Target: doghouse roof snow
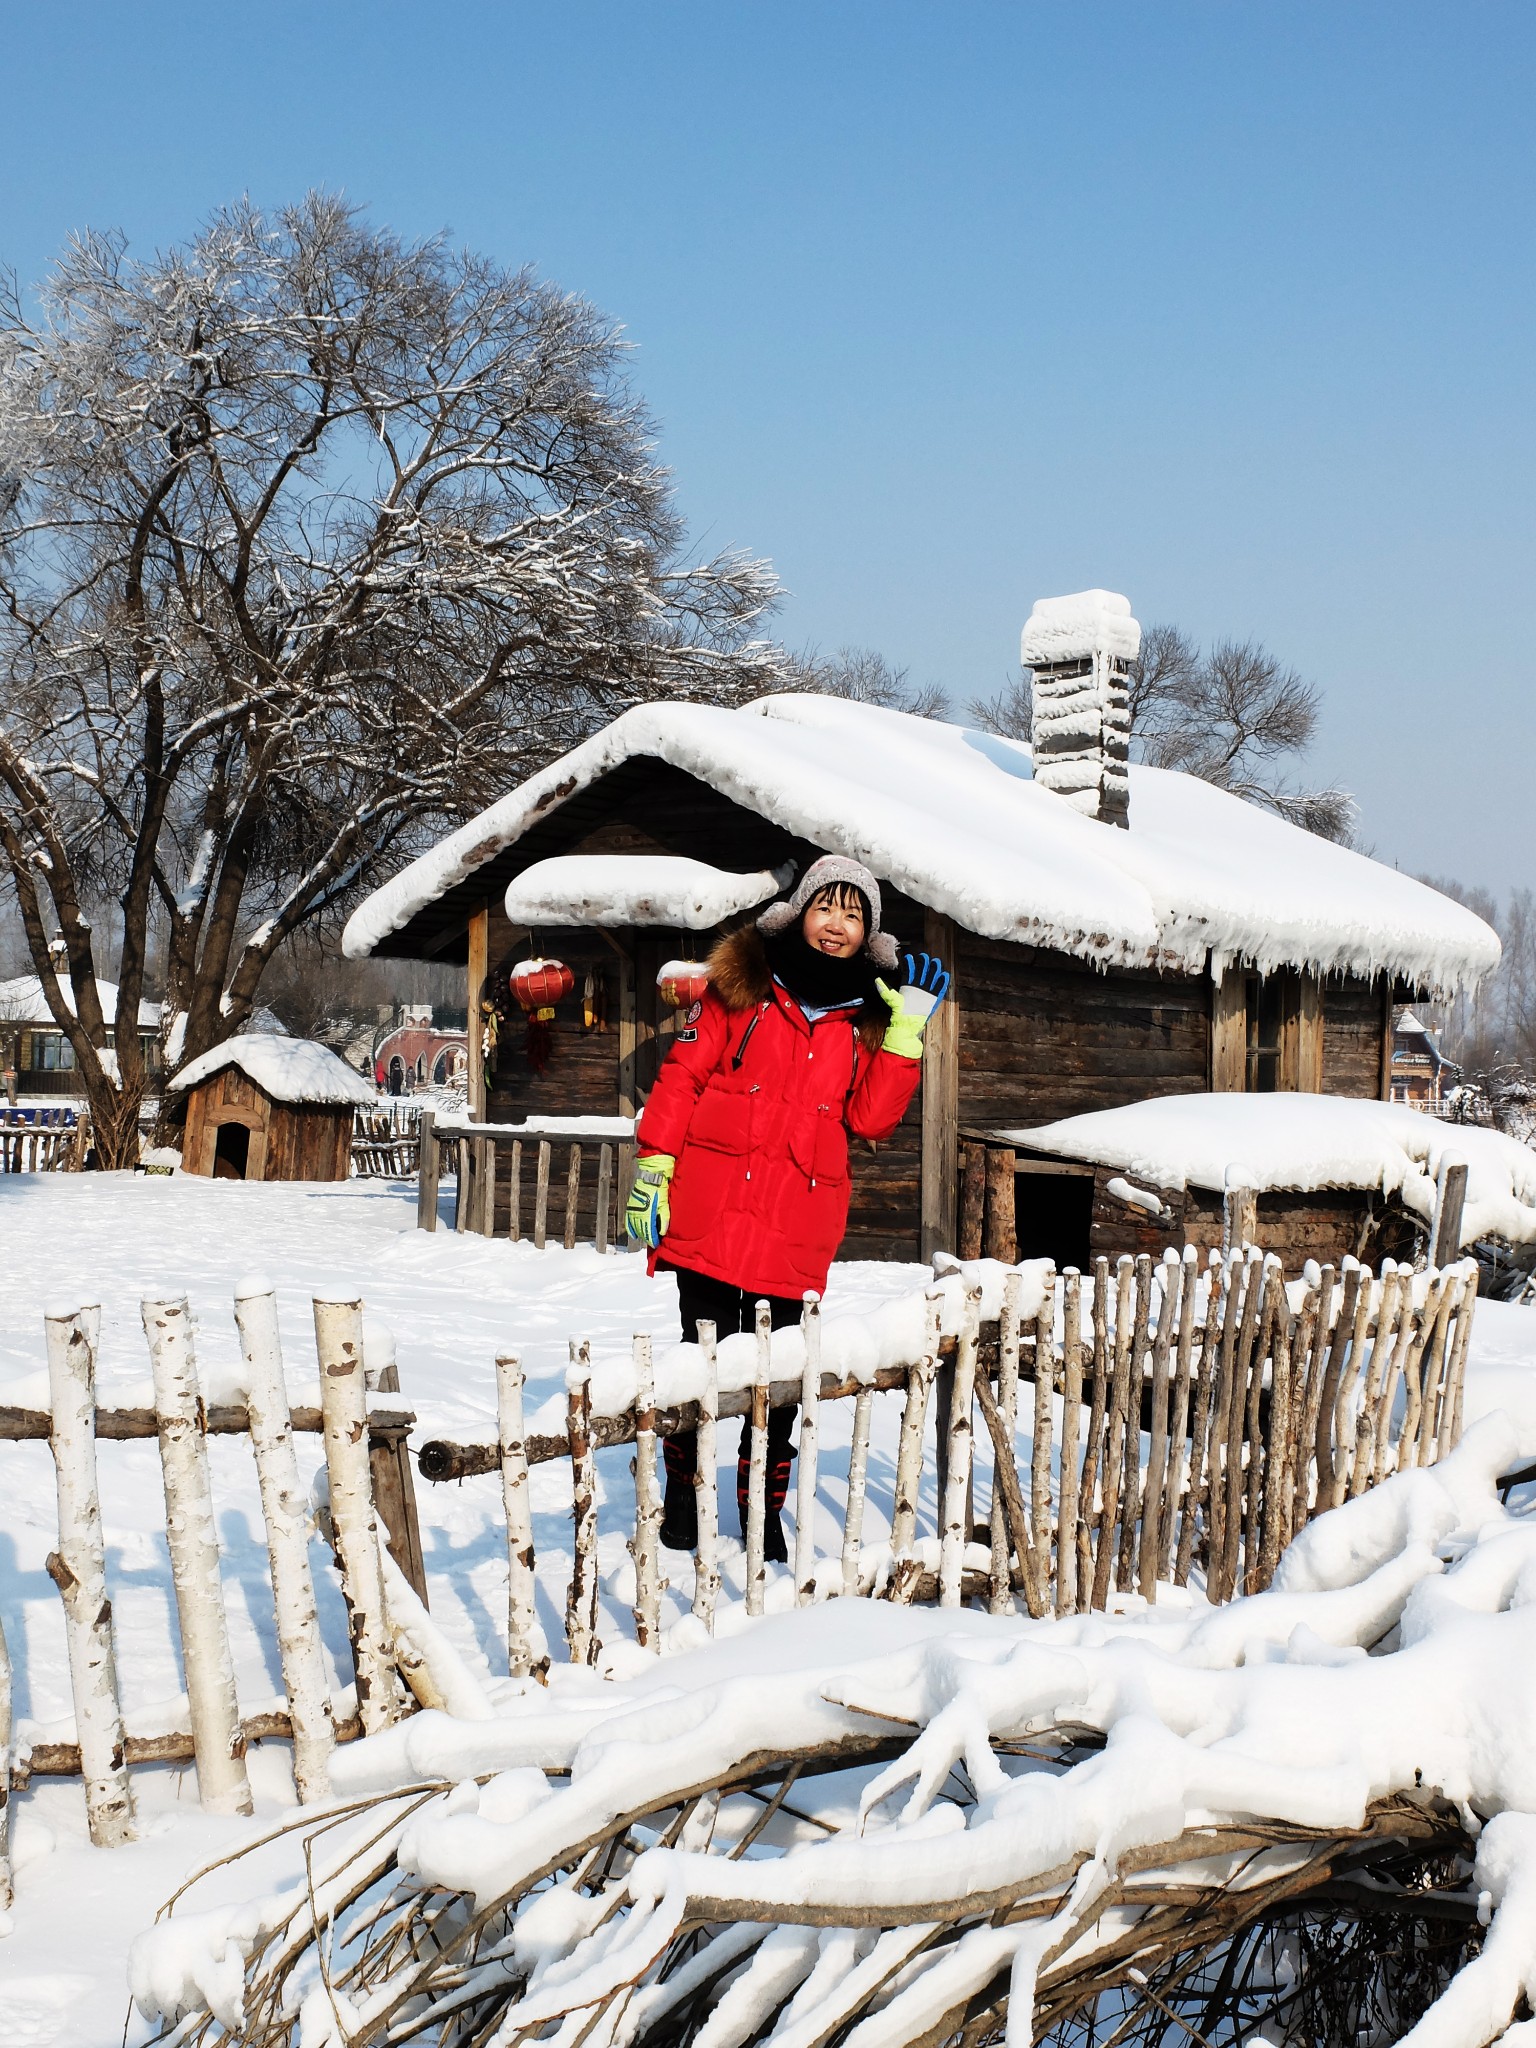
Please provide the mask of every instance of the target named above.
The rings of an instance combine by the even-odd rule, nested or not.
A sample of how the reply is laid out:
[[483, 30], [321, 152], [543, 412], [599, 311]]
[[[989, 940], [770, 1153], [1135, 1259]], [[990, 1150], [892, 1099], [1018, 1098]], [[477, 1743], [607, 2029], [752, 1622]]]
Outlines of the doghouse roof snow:
[[263, 1034], [244, 1034], [231, 1038], [190, 1062], [168, 1084], [172, 1091], [186, 1091], [231, 1065], [236, 1067], [275, 1101], [298, 1106], [347, 1106], [377, 1101], [376, 1087], [326, 1047], [313, 1041]]
[[1047, 947], [1104, 965], [1152, 962], [1193, 972], [1239, 959], [1266, 970], [1282, 966], [1400, 976], [1420, 987], [1444, 991], [1473, 983], [1498, 962], [1499, 940], [1482, 920], [1437, 892], [1189, 775], [1133, 765], [1128, 830], [1098, 822], [1035, 782], [1028, 746], [963, 727], [811, 693], [769, 697], [740, 711], [690, 704], [639, 706], [523, 784], [422, 856], [363, 902], [346, 927], [344, 951], [364, 957], [598, 778], [635, 759], [661, 760], [822, 848], [862, 859], [885, 881], [980, 936]]
[[1496, 1131], [1447, 1124], [1403, 1105], [1322, 1095], [1221, 1093], [1171, 1096], [1066, 1118], [1049, 1125], [997, 1133], [998, 1137], [1034, 1151], [1115, 1169], [1160, 1188], [1221, 1190], [1228, 1182], [1265, 1191], [1372, 1190], [1395, 1196], [1427, 1222], [1433, 1217], [1438, 1176], [1447, 1156], [1465, 1158], [1469, 1169], [1462, 1235], [1465, 1244], [1491, 1231], [1514, 1242], [1536, 1241], [1536, 1151]]

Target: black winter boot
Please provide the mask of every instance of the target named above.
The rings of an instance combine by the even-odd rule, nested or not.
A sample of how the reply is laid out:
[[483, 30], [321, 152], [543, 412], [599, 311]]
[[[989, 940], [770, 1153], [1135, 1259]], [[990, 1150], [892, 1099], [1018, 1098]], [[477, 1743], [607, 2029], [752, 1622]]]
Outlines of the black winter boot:
[[692, 1475], [682, 1475], [669, 1471], [667, 1476], [659, 1538], [662, 1546], [673, 1551], [692, 1552], [697, 1548], [698, 1538], [696, 1485]]

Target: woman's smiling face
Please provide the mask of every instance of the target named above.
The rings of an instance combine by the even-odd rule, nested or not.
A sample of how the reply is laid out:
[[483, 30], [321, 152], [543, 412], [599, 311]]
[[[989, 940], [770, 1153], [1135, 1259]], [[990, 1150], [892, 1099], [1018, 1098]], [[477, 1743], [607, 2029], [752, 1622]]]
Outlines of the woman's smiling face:
[[835, 885], [814, 898], [803, 913], [802, 932], [807, 944], [814, 950], [831, 957], [851, 958], [862, 948], [865, 937], [865, 920], [857, 892], [847, 885]]

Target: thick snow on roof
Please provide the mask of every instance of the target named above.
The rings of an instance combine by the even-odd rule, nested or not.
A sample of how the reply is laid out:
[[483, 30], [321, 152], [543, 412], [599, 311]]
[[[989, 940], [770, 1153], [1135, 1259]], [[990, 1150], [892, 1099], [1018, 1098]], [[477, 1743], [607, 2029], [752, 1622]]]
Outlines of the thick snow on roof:
[[452, 834], [363, 902], [346, 927], [344, 950], [361, 958], [579, 790], [630, 758], [659, 757], [819, 846], [864, 860], [879, 877], [981, 936], [1051, 947], [1100, 964], [1150, 962], [1200, 971], [1208, 957], [1370, 974], [1385, 970], [1443, 991], [1474, 982], [1498, 962], [1498, 940], [1486, 923], [1437, 892], [1190, 776], [1143, 767], [1131, 768], [1130, 830], [1100, 824], [1034, 782], [1028, 747], [955, 725], [810, 693], [769, 697], [739, 712], [698, 705], [638, 706]]
[[[34, 974], [0, 981], [0, 1022], [54, 1026], [54, 1019], [44, 995], [41, 979]], [[118, 985], [98, 977], [96, 985], [101, 1008], [109, 1026], [114, 1021], [118, 997]], [[158, 1002], [141, 1000], [138, 1009], [138, 1025], [141, 1030], [159, 1029], [164, 1005]], [[67, 1008], [73, 1013], [74, 1006], [72, 989], [67, 975], [61, 978], [61, 991]]]
[[794, 877], [791, 865], [745, 873], [726, 871], [692, 859], [666, 855], [593, 855], [560, 856], [535, 863], [515, 879], [505, 895], [506, 915], [515, 924], [540, 925], [655, 926], [706, 931], [723, 920], [766, 901]]
[[1160, 1187], [1221, 1189], [1228, 1183], [1266, 1190], [1376, 1189], [1396, 1196], [1428, 1222], [1434, 1213], [1437, 1175], [1447, 1156], [1465, 1159], [1469, 1170], [1462, 1236], [1463, 1245], [1491, 1232], [1516, 1242], [1536, 1241], [1536, 1150], [1494, 1131], [1446, 1124], [1406, 1106], [1323, 1095], [1276, 1093], [1173, 1095], [1005, 1134], [1013, 1141], [1039, 1151], [1116, 1168]]
[[378, 1099], [376, 1087], [326, 1047], [316, 1042], [285, 1036], [249, 1033], [233, 1037], [190, 1062], [168, 1084], [172, 1091], [186, 1090], [231, 1065], [237, 1066], [273, 1099], [293, 1104], [318, 1105], [370, 1104]]

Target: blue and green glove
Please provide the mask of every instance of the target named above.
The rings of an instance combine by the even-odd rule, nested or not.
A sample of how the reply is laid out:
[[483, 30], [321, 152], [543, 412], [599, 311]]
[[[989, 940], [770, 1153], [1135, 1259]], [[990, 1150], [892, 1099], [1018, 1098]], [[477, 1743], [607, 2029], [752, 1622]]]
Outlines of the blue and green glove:
[[625, 1227], [629, 1237], [650, 1249], [658, 1248], [670, 1225], [669, 1184], [675, 1169], [675, 1158], [664, 1154], [648, 1154], [638, 1158], [633, 1184], [626, 1204]]
[[882, 979], [876, 982], [877, 989], [891, 1012], [891, 1019], [880, 1049], [905, 1058], [918, 1059], [922, 1056], [923, 1033], [929, 1018], [950, 990], [951, 977], [938, 956], [905, 954], [904, 959], [906, 978], [901, 988], [893, 991]]

